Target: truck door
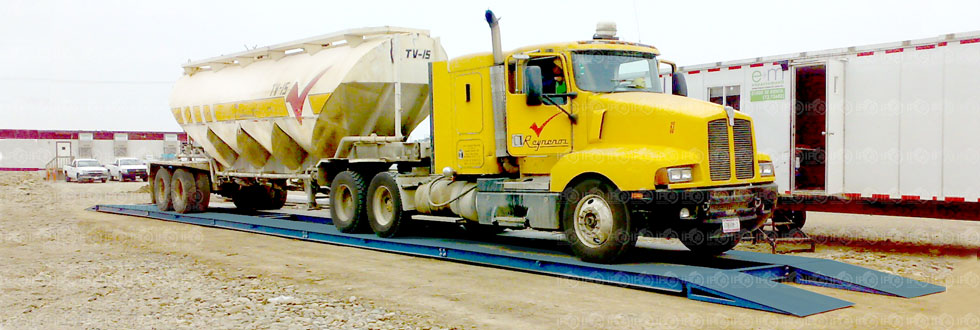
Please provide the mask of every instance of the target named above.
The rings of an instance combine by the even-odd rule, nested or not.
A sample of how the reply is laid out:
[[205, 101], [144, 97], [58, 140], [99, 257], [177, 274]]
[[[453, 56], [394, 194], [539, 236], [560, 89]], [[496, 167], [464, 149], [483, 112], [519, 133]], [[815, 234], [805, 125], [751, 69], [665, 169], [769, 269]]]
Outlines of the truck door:
[[[523, 59], [514, 60], [513, 56], [508, 62], [508, 88], [506, 118], [507, 128], [507, 150], [510, 155], [519, 157], [528, 156], [557, 156], [571, 151], [571, 120], [563, 110], [574, 113], [570, 97], [559, 95], [568, 92], [567, 61], [559, 54], [538, 53]], [[549, 98], [551, 102], [546, 101], [538, 105], [528, 105], [526, 101], [524, 71], [527, 66], [539, 66], [543, 75], [544, 96]]]
[[844, 103], [845, 63], [836, 59], [832, 59], [827, 62], [826, 80], [827, 78], [826, 95], [826, 155], [826, 194], [835, 194], [843, 192], [844, 157]]

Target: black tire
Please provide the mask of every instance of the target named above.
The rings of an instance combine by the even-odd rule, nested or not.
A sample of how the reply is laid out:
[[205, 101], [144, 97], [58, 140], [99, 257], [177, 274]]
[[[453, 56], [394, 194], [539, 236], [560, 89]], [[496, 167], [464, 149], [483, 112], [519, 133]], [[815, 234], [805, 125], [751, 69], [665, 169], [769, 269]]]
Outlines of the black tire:
[[261, 186], [255, 185], [249, 186], [239, 186], [238, 190], [232, 194], [232, 201], [238, 210], [246, 212], [252, 212], [263, 207], [261, 199], [257, 197], [264, 192], [260, 191]]
[[[561, 198], [561, 217], [562, 227], [575, 255], [585, 262], [606, 263], [614, 263], [631, 249], [635, 244], [637, 237], [637, 229], [631, 220], [627, 207], [620, 196], [620, 191], [607, 182], [597, 179], [586, 179], [571, 187], [566, 188], [563, 192]], [[608, 229], [602, 229], [604, 222]], [[575, 227], [578, 221], [579, 227]]]
[[152, 186], [154, 198], [154, 202], [160, 211], [168, 211], [173, 209], [173, 205], [171, 197], [171, 175], [170, 171], [162, 167], [157, 170]]
[[264, 192], [266, 196], [266, 201], [261, 209], [266, 210], [277, 210], [282, 208], [285, 204], [287, 200], [287, 192], [285, 188], [285, 183], [283, 182], [281, 183], [275, 183], [271, 186], [265, 187], [266, 188]]
[[71, 182], [71, 179], [67, 172], [64, 173], [65, 177], [65, 182]]
[[374, 233], [380, 237], [393, 237], [404, 231], [410, 221], [410, 213], [403, 210], [400, 193], [397, 183], [393, 174], [389, 172], [380, 172], [373, 178], [367, 191], [366, 200], [367, 215], [369, 224]]
[[148, 176], [144, 176], [142, 179], [143, 182], [148, 182], [149, 178]]
[[201, 172], [195, 173], [195, 181], [198, 192], [200, 192], [200, 199], [196, 201], [198, 206], [197, 212], [205, 212], [208, 210], [210, 201], [211, 193], [211, 184], [210, 177], [207, 173]]
[[204, 198], [204, 192], [200, 191], [194, 173], [185, 169], [177, 169], [174, 173], [171, 182], [171, 196], [174, 211], [178, 213], [190, 213], [202, 211], [201, 203]]
[[706, 230], [702, 228], [695, 228], [683, 233], [680, 238], [681, 242], [696, 255], [705, 256], [715, 256], [733, 249], [740, 241], [741, 233], [737, 233], [725, 234], [719, 237], [710, 237], [720, 233], [722, 229], [710, 230]]
[[107, 181], [107, 179], [103, 178], [105, 179], [101, 179], [102, 184], [103, 183], [106, 183]]
[[368, 229], [365, 201], [366, 191], [366, 186], [363, 177], [356, 172], [350, 171], [344, 171], [336, 175], [331, 184], [330, 201], [331, 215], [333, 223], [338, 230], [345, 233], [363, 232]]

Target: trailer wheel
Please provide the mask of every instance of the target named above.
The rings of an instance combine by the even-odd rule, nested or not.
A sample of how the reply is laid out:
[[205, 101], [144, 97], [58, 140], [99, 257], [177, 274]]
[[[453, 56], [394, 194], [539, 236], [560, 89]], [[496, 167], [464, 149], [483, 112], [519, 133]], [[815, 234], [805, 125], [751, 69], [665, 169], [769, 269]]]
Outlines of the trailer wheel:
[[713, 256], [721, 254], [730, 250], [736, 246], [740, 241], [741, 233], [730, 234], [717, 237], [711, 237], [711, 232], [699, 228], [695, 228], [681, 235], [680, 240], [687, 248], [697, 255], [706, 256]]
[[361, 232], [366, 231], [368, 226], [365, 220], [366, 216], [365, 198], [366, 194], [366, 186], [363, 178], [359, 173], [352, 171], [344, 171], [336, 175], [331, 185], [330, 199], [331, 207], [331, 215], [333, 223], [338, 230], [345, 233]]
[[563, 229], [574, 253], [583, 261], [601, 263], [612, 263], [627, 253], [635, 244], [637, 238], [635, 226], [632, 222], [626, 205], [619, 196], [619, 190], [607, 182], [596, 179], [587, 179], [580, 182], [573, 187], [566, 188], [562, 195], [561, 218]]
[[237, 190], [232, 195], [232, 200], [237, 209], [246, 212], [252, 212], [263, 207], [263, 200], [257, 197], [263, 192], [258, 190], [262, 187], [255, 185], [250, 185], [248, 186], [239, 186]]
[[153, 187], [154, 200], [157, 206], [160, 211], [168, 211], [173, 209], [173, 205], [171, 197], [171, 172], [165, 168], [160, 167], [157, 172], [154, 179], [152, 189]]
[[370, 228], [380, 237], [391, 237], [396, 236], [403, 231], [410, 219], [409, 213], [403, 210], [400, 193], [398, 186], [393, 175], [388, 172], [382, 172], [375, 175], [367, 191], [367, 212]]
[[285, 184], [283, 183], [281, 184], [274, 184], [270, 187], [264, 187], [263, 195], [265, 195], [265, 199], [264, 204], [260, 209], [267, 210], [274, 210], [281, 209], [285, 205], [287, 198], [287, 192], [285, 188]]
[[172, 176], [170, 188], [172, 198], [173, 210], [179, 213], [186, 213], [197, 212], [202, 210], [200, 203], [204, 200], [203, 192], [199, 190], [198, 184], [193, 173], [185, 169], [177, 169]]
[[201, 172], [195, 173], [195, 181], [198, 192], [200, 192], [200, 198], [201, 199], [197, 200], [198, 212], [205, 212], [208, 210], [210, 201], [211, 193], [211, 184], [210, 177], [207, 173]]

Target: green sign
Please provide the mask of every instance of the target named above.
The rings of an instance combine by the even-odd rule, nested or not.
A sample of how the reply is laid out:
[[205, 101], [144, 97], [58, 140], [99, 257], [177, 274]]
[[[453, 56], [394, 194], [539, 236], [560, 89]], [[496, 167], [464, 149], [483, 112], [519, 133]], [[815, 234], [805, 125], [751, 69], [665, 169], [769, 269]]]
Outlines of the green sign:
[[779, 87], [781, 88], [775, 88], [752, 90], [750, 92], [750, 101], [753, 102], [764, 101], [777, 100], [781, 100], [785, 99], [785, 88]]

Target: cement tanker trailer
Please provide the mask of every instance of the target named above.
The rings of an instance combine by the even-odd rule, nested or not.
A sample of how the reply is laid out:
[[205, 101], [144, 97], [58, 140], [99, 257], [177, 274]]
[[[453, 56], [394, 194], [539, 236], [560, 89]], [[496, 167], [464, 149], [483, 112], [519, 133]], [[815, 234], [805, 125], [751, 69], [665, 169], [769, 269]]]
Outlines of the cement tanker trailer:
[[[675, 236], [697, 254], [718, 254], [735, 247], [742, 232], [754, 230], [770, 217], [777, 197], [771, 158], [757, 152], [752, 118], [731, 108], [687, 98], [684, 77], [670, 61], [660, 60], [656, 47], [618, 40], [613, 24], [600, 24], [592, 39], [524, 47], [506, 53], [501, 49], [498, 20], [487, 10], [494, 51], [447, 60], [439, 43], [424, 31], [388, 27], [353, 30], [185, 64], [183, 77], [177, 82], [170, 105], [176, 119], [206, 154], [151, 164], [154, 201], [162, 211], [193, 212], [206, 210], [211, 191], [231, 198], [242, 209], [277, 209], [285, 202], [285, 179], [303, 179], [310, 199], [318, 192], [328, 192], [333, 223], [342, 232], [372, 231], [382, 237], [396, 236], [417, 221], [457, 222], [475, 233], [488, 234], [511, 228], [564, 232], [574, 254], [589, 262], [614, 262], [633, 247], [639, 235]], [[431, 140], [408, 142], [405, 137], [426, 116], [430, 117]], [[669, 79], [673, 89], [664, 92], [664, 79]]]

